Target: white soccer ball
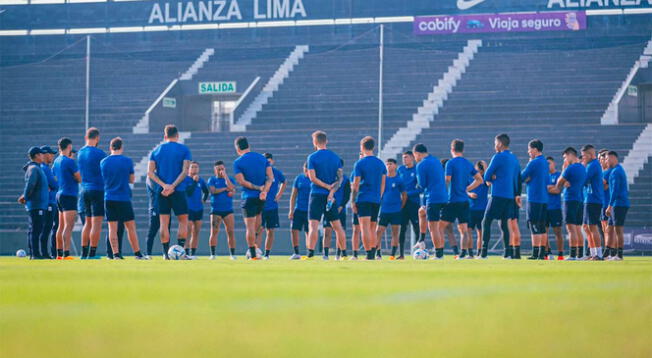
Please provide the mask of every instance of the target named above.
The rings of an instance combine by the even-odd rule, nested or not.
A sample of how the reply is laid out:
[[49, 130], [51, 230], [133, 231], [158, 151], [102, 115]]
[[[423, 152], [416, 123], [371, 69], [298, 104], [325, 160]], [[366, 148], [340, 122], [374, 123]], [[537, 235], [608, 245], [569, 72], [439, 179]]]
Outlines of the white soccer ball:
[[20, 249], [16, 251], [16, 256], [19, 257], [26, 257], [27, 255], [26, 251], [22, 249]]
[[[258, 248], [256, 248], [256, 256], [257, 258], [261, 258], [262, 256], [262, 250]], [[247, 259], [251, 258], [250, 252], [247, 248], [246, 254], [245, 255]]]
[[416, 260], [426, 260], [429, 258], [429, 254], [426, 250], [420, 249], [418, 249], [413, 252], [413, 258]]
[[186, 255], [184, 248], [178, 245], [174, 245], [170, 247], [168, 251], [168, 255], [171, 260], [180, 260], [185, 259]]

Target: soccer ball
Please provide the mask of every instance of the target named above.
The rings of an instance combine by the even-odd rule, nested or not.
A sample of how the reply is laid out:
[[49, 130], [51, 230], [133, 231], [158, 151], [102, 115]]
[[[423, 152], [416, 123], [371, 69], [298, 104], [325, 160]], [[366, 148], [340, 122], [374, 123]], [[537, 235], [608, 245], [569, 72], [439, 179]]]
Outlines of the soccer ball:
[[426, 250], [420, 249], [416, 249], [413, 254], [413, 258], [416, 260], [426, 260], [429, 258], [429, 254]]
[[26, 257], [27, 255], [25, 250], [21, 249], [19, 249], [18, 251], [17, 249], [16, 256], [19, 257]]
[[168, 255], [171, 260], [181, 260], [185, 258], [186, 254], [184, 248], [178, 245], [174, 245], [170, 247], [168, 251]]
[[[261, 250], [258, 248], [256, 248], [256, 256], [257, 258], [261, 258], [262, 256], [262, 250]], [[247, 250], [245, 255], [247, 259], [250, 259], [251, 257], [250, 252], [251, 251]]]

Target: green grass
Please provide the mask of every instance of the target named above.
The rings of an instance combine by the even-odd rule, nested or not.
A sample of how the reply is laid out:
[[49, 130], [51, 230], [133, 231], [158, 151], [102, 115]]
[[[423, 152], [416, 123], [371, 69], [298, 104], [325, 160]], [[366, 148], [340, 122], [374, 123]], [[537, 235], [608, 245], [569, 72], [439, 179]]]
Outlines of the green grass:
[[501, 259], [456, 261], [449, 257], [445, 261], [363, 262], [290, 262], [283, 256], [264, 262], [229, 261], [222, 257], [216, 260], [165, 262], [160, 259], [144, 263], [128, 258], [124, 261], [47, 261], [31, 262], [25, 259], [0, 258], [0, 358], [17, 357], [248, 356], [467, 356], [506, 357], [537, 356], [652, 357], [652, 260], [648, 258], [628, 258], [623, 262], [553, 262], [505, 261]]

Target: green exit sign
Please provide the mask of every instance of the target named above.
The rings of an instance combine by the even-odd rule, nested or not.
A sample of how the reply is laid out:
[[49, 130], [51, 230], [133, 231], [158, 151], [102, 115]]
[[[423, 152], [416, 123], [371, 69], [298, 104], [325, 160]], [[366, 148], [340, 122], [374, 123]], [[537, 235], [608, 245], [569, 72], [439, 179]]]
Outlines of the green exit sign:
[[199, 94], [221, 94], [236, 93], [236, 82], [230, 81], [226, 82], [199, 82]]

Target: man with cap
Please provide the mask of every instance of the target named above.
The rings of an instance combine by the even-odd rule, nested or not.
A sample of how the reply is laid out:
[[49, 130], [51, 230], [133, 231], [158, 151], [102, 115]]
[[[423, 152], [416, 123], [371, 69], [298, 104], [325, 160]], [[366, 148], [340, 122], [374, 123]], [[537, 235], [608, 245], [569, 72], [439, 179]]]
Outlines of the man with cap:
[[48, 206], [48, 183], [47, 178], [40, 166], [42, 162], [42, 153], [39, 147], [31, 147], [28, 152], [28, 156], [30, 160], [23, 168], [25, 172], [25, 186], [22, 194], [18, 199], [19, 203], [24, 204], [29, 216], [29, 223], [28, 242], [31, 249], [30, 259], [42, 259], [39, 241], [44, 223], [45, 212]]
[[[56, 254], [56, 235], [52, 234], [53, 230], [56, 234], [56, 229], [58, 226], [58, 211], [56, 201], [56, 193], [58, 189], [58, 184], [51, 170], [50, 166], [53, 162], [56, 152], [50, 146], [42, 146], [40, 149], [42, 153], [41, 155], [42, 159], [40, 166], [47, 179], [49, 191], [48, 200], [48, 206], [45, 212], [43, 229], [40, 236], [41, 255], [45, 258], [53, 258]], [[51, 236], [52, 239], [51, 250], [48, 250], [48, 242]]]

